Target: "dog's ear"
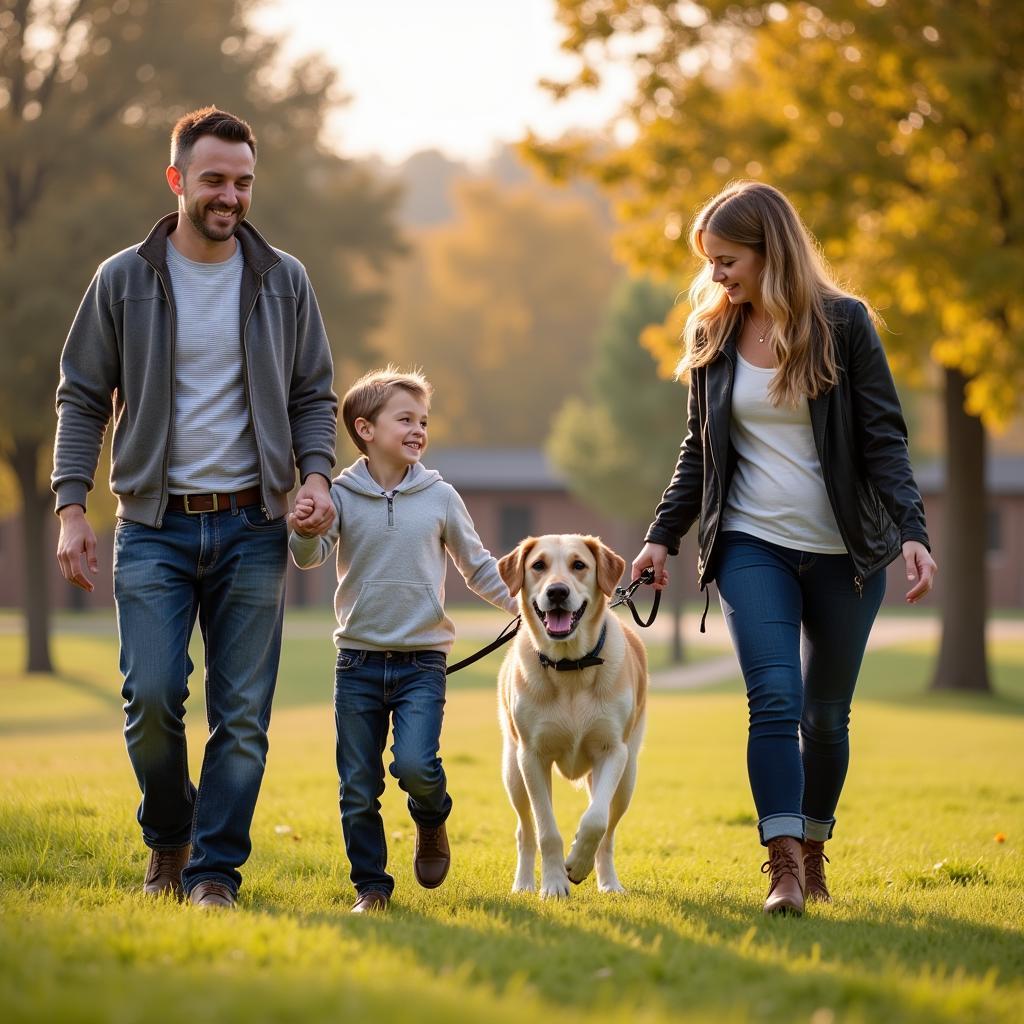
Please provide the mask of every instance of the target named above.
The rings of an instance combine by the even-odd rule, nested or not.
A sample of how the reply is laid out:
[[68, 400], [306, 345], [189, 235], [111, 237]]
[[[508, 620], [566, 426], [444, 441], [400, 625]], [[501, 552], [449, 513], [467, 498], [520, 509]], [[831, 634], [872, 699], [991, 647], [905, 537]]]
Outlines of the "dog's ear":
[[514, 550], [501, 558], [498, 562], [499, 574], [509, 589], [511, 596], [515, 597], [523, 587], [525, 580], [525, 561], [528, 550], [536, 538], [528, 537], [521, 542]]
[[625, 560], [609, 548], [597, 537], [586, 537], [585, 541], [595, 557], [597, 568], [597, 581], [599, 589], [608, 597], [612, 594], [625, 569], [626, 564]]

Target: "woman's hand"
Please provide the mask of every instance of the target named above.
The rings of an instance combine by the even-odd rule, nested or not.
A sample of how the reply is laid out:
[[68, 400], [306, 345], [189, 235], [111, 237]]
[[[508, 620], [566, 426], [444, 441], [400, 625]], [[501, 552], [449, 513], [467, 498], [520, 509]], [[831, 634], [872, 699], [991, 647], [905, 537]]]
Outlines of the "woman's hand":
[[907, 541], [902, 546], [902, 553], [906, 564], [907, 578], [912, 584], [911, 588], [906, 595], [907, 603], [914, 604], [925, 596], [932, 589], [934, 576], [937, 571], [937, 565], [928, 550], [922, 543], [915, 541]]
[[637, 579], [646, 567], [653, 567], [655, 574], [653, 585], [657, 591], [665, 588], [669, 581], [669, 575], [665, 567], [668, 551], [665, 545], [647, 542], [632, 563], [631, 572], [631, 581]]

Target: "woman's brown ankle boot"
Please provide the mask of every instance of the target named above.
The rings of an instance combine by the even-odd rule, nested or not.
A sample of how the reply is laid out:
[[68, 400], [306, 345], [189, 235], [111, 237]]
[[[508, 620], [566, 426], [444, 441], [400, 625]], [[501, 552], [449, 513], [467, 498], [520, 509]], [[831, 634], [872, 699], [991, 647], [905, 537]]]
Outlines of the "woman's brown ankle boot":
[[808, 901], [831, 902], [831, 897], [827, 887], [824, 864], [828, 862], [828, 858], [824, 853], [824, 841], [805, 839], [802, 845], [802, 856], [805, 875], [805, 897]]
[[767, 846], [769, 858], [762, 866], [762, 872], [770, 875], [770, 887], [764, 906], [764, 913], [801, 915], [804, 908], [804, 871], [801, 841], [787, 835], [768, 840]]

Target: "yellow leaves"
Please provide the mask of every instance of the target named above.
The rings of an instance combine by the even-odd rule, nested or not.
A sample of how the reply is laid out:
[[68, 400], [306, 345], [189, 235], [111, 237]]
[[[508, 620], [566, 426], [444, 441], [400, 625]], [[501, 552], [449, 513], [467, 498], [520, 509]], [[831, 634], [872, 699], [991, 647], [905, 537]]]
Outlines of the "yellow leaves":
[[640, 343], [655, 359], [659, 376], [665, 379], [673, 379], [675, 375], [675, 368], [682, 351], [681, 337], [689, 307], [686, 303], [679, 303], [670, 310], [663, 323], [646, 327], [641, 334]]
[[894, 275], [896, 296], [901, 311], [909, 315], [922, 313], [927, 309], [928, 303], [927, 297], [920, 285], [920, 279], [915, 269], [905, 269]]
[[[1001, 333], [992, 322], [979, 317], [975, 313], [973, 317], [957, 316], [953, 318], [957, 323], [955, 332], [948, 332], [933, 345], [933, 354], [938, 361], [946, 366], [959, 368], [966, 376], [973, 376], [983, 372], [990, 354], [998, 345]], [[944, 316], [944, 327], [947, 322]]]
[[969, 302], [951, 300], [942, 309], [942, 334], [932, 346], [932, 355], [941, 365], [958, 369], [969, 378], [966, 388], [965, 409], [982, 420], [988, 429], [998, 431], [1006, 427], [1019, 403], [1024, 369], [1021, 364], [1021, 341], [1018, 333], [980, 314]]

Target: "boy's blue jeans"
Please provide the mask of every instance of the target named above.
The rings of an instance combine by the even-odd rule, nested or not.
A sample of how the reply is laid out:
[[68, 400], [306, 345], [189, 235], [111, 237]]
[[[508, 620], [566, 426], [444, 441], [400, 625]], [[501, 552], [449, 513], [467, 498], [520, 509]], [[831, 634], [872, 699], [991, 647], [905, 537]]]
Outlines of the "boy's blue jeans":
[[849, 764], [848, 722], [852, 698], [869, 633], [885, 591], [884, 569], [864, 580], [862, 597], [854, 585], [855, 570], [848, 554], [821, 555], [793, 550], [731, 530], [721, 535], [717, 580], [721, 603], [746, 683], [749, 709], [748, 767], [762, 843], [779, 836], [824, 840], [831, 837], [836, 809]]
[[351, 864], [351, 879], [359, 895], [374, 889], [391, 896], [395, 880], [387, 872], [387, 847], [379, 800], [385, 785], [383, 758], [390, 723], [393, 719], [393, 761], [389, 769], [407, 795], [409, 812], [418, 825], [435, 828], [446, 821], [453, 805], [447, 791], [445, 774], [438, 754], [446, 687], [446, 655], [434, 650], [376, 652], [342, 648], [337, 655], [335, 706], [341, 820], [346, 851]]
[[[176, 848], [192, 842], [191, 859], [182, 876], [186, 892], [208, 877], [226, 883], [236, 892], [242, 878], [238, 870], [251, 853], [250, 826], [265, 767], [268, 745], [267, 735], [280, 653], [288, 537], [284, 518], [268, 522], [257, 506], [205, 513], [167, 512], [161, 529], [121, 520], [115, 531], [114, 584], [120, 640], [127, 750], [143, 794], [138, 816], [146, 845], [156, 849]], [[191, 663], [187, 646], [198, 616], [205, 644], [206, 703], [209, 732], [197, 791], [189, 776], [184, 719]]]

